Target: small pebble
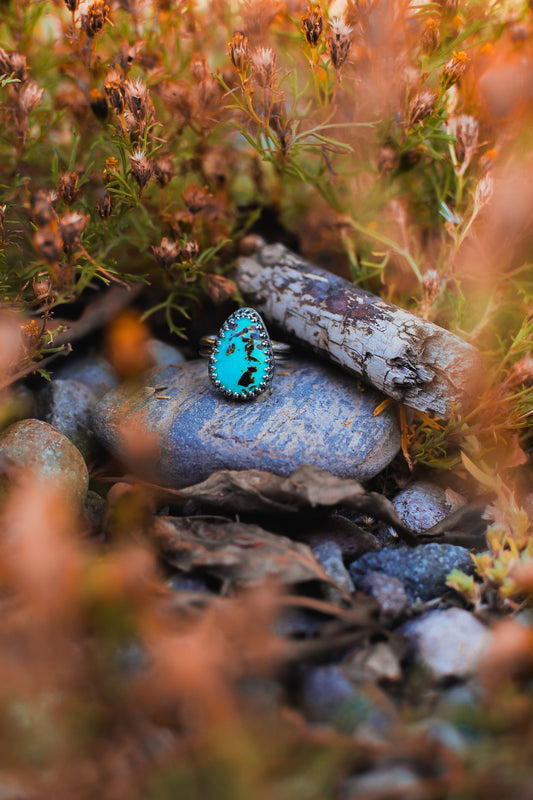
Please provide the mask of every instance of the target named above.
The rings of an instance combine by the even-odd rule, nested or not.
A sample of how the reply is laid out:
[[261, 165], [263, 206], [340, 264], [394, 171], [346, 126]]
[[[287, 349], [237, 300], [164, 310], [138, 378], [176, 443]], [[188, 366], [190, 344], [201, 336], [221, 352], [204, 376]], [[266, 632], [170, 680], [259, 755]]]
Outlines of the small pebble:
[[351, 594], [354, 590], [353, 582], [343, 562], [341, 548], [335, 541], [325, 541], [320, 544], [315, 545], [312, 549], [317, 559], [321, 564], [328, 575], [343, 589]]
[[403, 583], [399, 578], [379, 572], [371, 571], [364, 576], [361, 580], [359, 588], [363, 591], [372, 595], [379, 604], [382, 615], [390, 619], [395, 619], [402, 615], [409, 605], [409, 598], [407, 594]]
[[404, 800], [426, 800], [428, 794], [420, 778], [407, 766], [399, 764], [397, 765], [384, 766], [357, 776], [353, 776], [345, 780], [340, 787], [339, 796], [340, 800]]
[[379, 543], [376, 536], [360, 527], [345, 516], [340, 514], [332, 514], [321, 523], [317, 522], [316, 526], [307, 531], [301, 536], [312, 548], [326, 541], [333, 541], [340, 547], [343, 560], [350, 562], [367, 552], [380, 549]]
[[402, 581], [411, 603], [426, 601], [440, 596], [447, 590], [446, 578], [454, 568], [469, 574], [473, 573], [474, 565], [469, 552], [466, 548], [445, 544], [432, 543], [412, 548], [405, 546], [391, 546], [384, 548], [378, 552], [365, 554], [350, 565], [349, 571], [356, 588], [360, 588], [362, 582], [370, 572], [380, 572], [397, 578]]
[[85, 518], [90, 531], [95, 535], [99, 534], [104, 529], [105, 520], [107, 509], [107, 502], [103, 497], [93, 490], [88, 490], [84, 505]]
[[416, 619], [407, 621], [400, 630], [410, 640], [418, 660], [430, 670], [436, 679], [453, 676], [463, 678], [472, 674], [491, 639], [490, 631], [476, 618], [464, 609], [452, 607], [444, 610], [433, 610]]
[[369, 738], [382, 735], [391, 724], [391, 715], [381, 708], [366, 694], [360, 691], [348, 678], [344, 670], [337, 664], [312, 668], [304, 677], [302, 683], [302, 699], [304, 709], [312, 721], [330, 724], [345, 734], [351, 734], [357, 729], [361, 728]]
[[342, 662], [342, 667], [350, 679], [356, 683], [364, 682], [370, 680], [376, 680], [399, 681], [402, 677], [400, 662], [392, 647], [387, 642], [377, 642], [379, 643], [349, 652]]
[[420, 533], [430, 528], [464, 504], [464, 499], [454, 492], [446, 491], [436, 485], [424, 481], [420, 481], [412, 484], [407, 488], [396, 495], [392, 501], [400, 519], [406, 526], [415, 532]]

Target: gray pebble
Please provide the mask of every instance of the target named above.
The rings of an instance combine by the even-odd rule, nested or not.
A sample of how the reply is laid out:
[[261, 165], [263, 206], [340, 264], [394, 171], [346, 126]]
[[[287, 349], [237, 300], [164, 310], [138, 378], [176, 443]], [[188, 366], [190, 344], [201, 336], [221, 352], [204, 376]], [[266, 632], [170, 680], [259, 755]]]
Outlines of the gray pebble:
[[361, 587], [361, 583], [368, 573], [376, 571], [401, 579], [411, 602], [427, 601], [440, 595], [447, 590], [446, 578], [453, 569], [458, 569], [468, 574], [473, 573], [474, 565], [467, 548], [445, 544], [432, 543], [414, 548], [403, 546], [389, 546], [378, 552], [365, 554], [350, 565], [349, 571], [356, 587]]
[[107, 503], [105, 499], [93, 490], [88, 490], [84, 505], [85, 517], [90, 530], [93, 534], [97, 534], [101, 532], [104, 526], [107, 509]]
[[431, 671], [435, 678], [442, 678], [450, 676], [465, 677], [471, 674], [489, 643], [491, 635], [488, 629], [470, 613], [463, 609], [453, 607], [445, 610], [434, 610], [404, 624], [401, 629], [403, 634], [408, 637], [415, 651], [417, 658]]
[[335, 541], [325, 541], [320, 544], [315, 545], [312, 549], [317, 559], [331, 578], [343, 589], [349, 593], [354, 592], [354, 587], [353, 582], [343, 562], [341, 548]]
[[420, 481], [413, 484], [395, 496], [392, 502], [401, 521], [413, 531], [420, 533], [428, 529], [457, 509], [465, 500], [455, 493], [447, 492], [438, 486], [425, 481]]
[[54, 427], [68, 437], [79, 450], [86, 460], [94, 458], [98, 449], [98, 444], [95, 436], [91, 428], [91, 417], [97, 398], [92, 389], [80, 381], [69, 379], [56, 379], [43, 387], [39, 393], [38, 401], [37, 416]]
[[28, 470], [32, 471], [41, 479], [50, 481], [60, 488], [66, 498], [77, 504], [82, 504], [86, 497], [89, 479], [86, 464], [80, 452], [66, 436], [47, 423], [36, 419], [29, 419], [16, 422], [0, 434], [0, 453], [7, 461], [11, 460]]
[[183, 573], [177, 573], [167, 580], [167, 586], [173, 591], [210, 592], [210, 590], [206, 581], [202, 576]]
[[390, 716], [375, 705], [375, 703], [351, 682], [342, 668], [336, 665], [314, 667], [304, 677], [302, 683], [302, 700], [304, 709], [311, 720], [315, 722], [328, 723], [345, 733], [350, 734], [362, 725], [369, 734], [379, 735], [385, 732], [390, 724]]
[[398, 764], [398, 765], [383, 766], [363, 774], [346, 779], [341, 786], [339, 794], [340, 800], [387, 800], [394, 798], [409, 798], [409, 800], [426, 800], [427, 792], [420, 778], [407, 766]]
[[393, 411], [387, 410], [375, 418], [371, 415], [382, 397], [368, 388], [361, 392], [354, 379], [329, 366], [298, 358], [283, 366], [274, 377], [272, 388], [251, 402], [241, 403], [229, 400], [217, 393], [209, 381], [206, 361], [202, 360], [186, 362], [180, 368], [151, 372], [144, 389], [132, 391], [125, 387], [107, 394], [97, 406], [94, 423], [97, 434], [112, 451], [127, 462], [127, 454], [121, 449], [122, 433], [132, 426], [154, 437], [158, 454], [156, 478], [172, 484], [188, 485], [206, 479], [212, 472], [222, 469], [243, 470], [253, 468], [270, 471], [279, 475], [289, 475], [300, 466], [310, 464], [324, 468], [338, 476], [367, 480], [381, 471], [395, 456], [399, 448], [399, 430]]
[[333, 541], [340, 547], [343, 560], [352, 561], [367, 552], [380, 549], [379, 543], [376, 536], [362, 528], [341, 514], [332, 514], [325, 519], [322, 524], [318, 523], [311, 531], [307, 531], [300, 535], [312, 548], [328, 541]]
[[379, 604], [382, 615], [390, 619], [394, 619], [402, 615], [409, 605], [409, 598], [407, 594], [403, 583], [399, 578], [379, 572], [372, 571], [366, 574], [361, 580], [359, 587], [361, 590], [372, 595]]

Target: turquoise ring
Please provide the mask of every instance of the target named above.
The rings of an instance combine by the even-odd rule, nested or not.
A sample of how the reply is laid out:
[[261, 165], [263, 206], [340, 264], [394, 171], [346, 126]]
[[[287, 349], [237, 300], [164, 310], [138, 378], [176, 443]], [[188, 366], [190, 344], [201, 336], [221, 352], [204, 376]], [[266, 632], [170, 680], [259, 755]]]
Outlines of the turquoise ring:
[[289, 345], [271, 341], [261, 316], [253, 308], [242, 308], [231, 314], [224, 323], [217, 337], [203, 337], [200, 343], [200, 354], [209, 357], [209, 377], [216, 390], [229, 399], [240, 401], [251, 401], [270, 387], [274, 373], [275, 359], [284, 357], [290, 349]]

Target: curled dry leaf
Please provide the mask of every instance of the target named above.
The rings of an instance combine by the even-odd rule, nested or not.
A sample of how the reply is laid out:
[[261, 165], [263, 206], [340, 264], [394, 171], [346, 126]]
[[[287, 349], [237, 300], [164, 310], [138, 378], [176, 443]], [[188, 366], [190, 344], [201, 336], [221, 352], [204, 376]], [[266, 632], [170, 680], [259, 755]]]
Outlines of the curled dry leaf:
[[157, 517], [152, 532], [167, 561], [179, 569], [186, 571], [201, 569], [234, 587], [254, 586], [271, 577], [283, 584], [294, 584], [311, 581], [337, 586], [317, 562], [308, 546], [269, 532], [256, 525], [234, 522], [224, 522], [202, 518]]
[[257, 513], [277, 516], [299, 514], [318, 509], [328, 509], [341, 507], [347, 510], [364, 512], [391, 525], [406, 543], [413, 545], [418, 541], [416, 535], [401, 523], [391, 502], [381, 494], [367, 491], [357, 480], [340, 478], [321, 468], [312, 466], [302, 466], [287, 477], [279, 476], [269, 472], [254, 469], [241, 471], [223, 470], [215, 472], [204, 481], [181, 489], [154, 488], [159, 499], [176, 504], [184, 504], [191, 499], [205, 508], [230, 511], [234, 513]]

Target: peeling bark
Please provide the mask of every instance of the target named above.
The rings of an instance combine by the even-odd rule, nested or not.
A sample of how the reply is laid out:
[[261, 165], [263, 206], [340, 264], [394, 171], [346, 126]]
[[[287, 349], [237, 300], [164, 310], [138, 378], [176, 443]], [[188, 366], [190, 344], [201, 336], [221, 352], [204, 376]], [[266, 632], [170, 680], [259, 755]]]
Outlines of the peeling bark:
[[264, 245], [252, 255], [241, 258], [236, 269], [236, 283], [248, 302], [295, 341], [310, 347], [394, 398], [411, 407], [447, 419], [454, 409], [463, 409], [470, 405], [480, 388], [483, 375], [481, 357], [476, 349], [445, 329], [418, 317], [312, 264], [281, 245]]

